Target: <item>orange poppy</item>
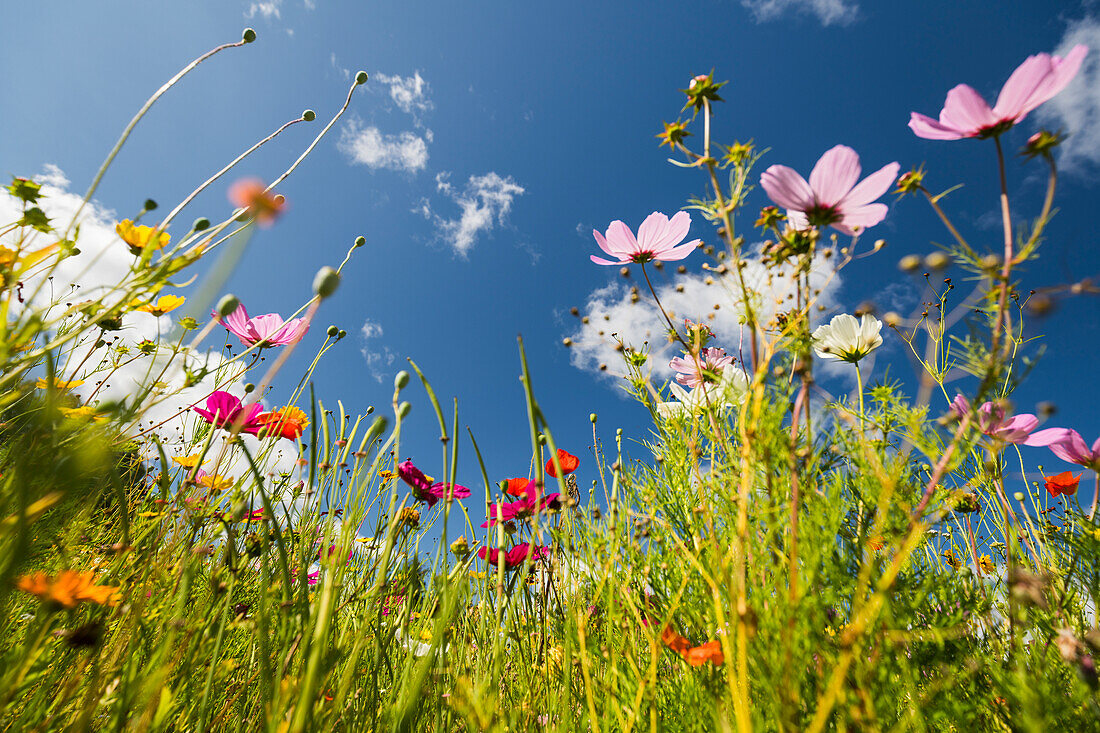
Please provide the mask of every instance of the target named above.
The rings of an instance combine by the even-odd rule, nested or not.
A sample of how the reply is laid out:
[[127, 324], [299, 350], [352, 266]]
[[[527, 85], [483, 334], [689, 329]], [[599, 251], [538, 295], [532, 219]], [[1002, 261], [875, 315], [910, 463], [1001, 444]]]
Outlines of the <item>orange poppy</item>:
[[521, 496], [525, 494], [529, 483], [529, 479], [524, 478], [513, 478], [507, 479], [507, 485], [505, 489], [507, 494], [515, 496]]
[[669, 626], [665, 626], [661, 634], [662, 641], [672, 650], [693, 666], [701, 666], [708, 662], [718, 666], [724, 663], [724, 658], [719, 640], [711, 640], [697, 647], [692, 647], [688, 639], [679, 634]]
[[1054, 498], [1060, 495], [1073, 495], [1077, 490], [1080, 481], [1081, 475], [1074, 476], [1069, 470], [1049, 477], [1045, 477], [1045, 487]]
[[294, 441], [301, 436], [305, 428], [309, 423], [305, 412], [295, 406], [288, 406], [258, 416], [257, 421], [264, 426], [264, 435], [283, 437]]
[[[579, 465], [579, 459], [575, 456], [562, 449], [557, 449], [557, 459], [565, 475], [570, 474], [576, 470]], [[545, 470], [548, 475], [552, 477], [557, 477], [553, 459], [549, 459], [546, 464]]]

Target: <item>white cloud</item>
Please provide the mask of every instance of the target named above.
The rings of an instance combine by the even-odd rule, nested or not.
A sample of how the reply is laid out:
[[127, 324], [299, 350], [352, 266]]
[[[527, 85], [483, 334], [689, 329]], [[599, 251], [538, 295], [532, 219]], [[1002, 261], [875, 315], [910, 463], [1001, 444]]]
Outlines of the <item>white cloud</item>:
[[751, 12], [758, 23], [779, 19], [789, 12], [799, 13], [813, 13], [823, 25], [848, 25], [856, 19], [859, 11], [859, 4], [854, 0], [741, 0], [741, 4]]
[[[648, 366], [659, 381], [673, 376], [668, 363], [679, 350], [667, 341], [667, 325], [642, 281], [638, 286], [638, 301], [633, 303], [631, 285], [619, 282], [610, 284], [591, 293], [582, 314], [590, 319], [572, 334], [571, 361], [576, 368], [596, 371], [602, 363], [607, 365], [606, 374], [622, 377], [626, 372], [622, 354], [616, 350], [615, 334], [626, 346], [641, 350], [647, 341], [651, 357]], [[750, 334], [740, 323], [744, 310], [740, 295], [740, 286], [734, 273], [709, 275], [713, 284], [706, 285], [707, 274], [672, 274], [665, 284], [655, 285], [659, 299], [677, 326], [686, 319], [707, 324], [716, 337], [713, 343], [746, 362], [750, 361]], [[748, 290], [755, 295], [754, 310], [760, 323], [769, 323], [778, 312], [790, 310], [794, 302], [788, 298], [795, 292], [792, 268], [769, 272], [756, 258], [749, 257], [743, 272]], [[810, 278], [811, 288], [821, 289], [816, 302], [828, 311], [836, 305], [835, 294], [841, 283], [829, 260], [819, 256], [813, 263]]]
[[350, 79], [351, 71], [339, 64], [335, 52], [331, 52], [330, 57], [330, 61], [331, 65], [336, 71], [342, 75], [345, 80]]
[[[218, 350], [174, 354], [166, 342], [173, 325], [171, 317], [132, 312], [125, 314], [122, 329], [105, 334], [106, 345], [95, 348], [96, 332], [89, 339], [73, 346], [60, 366], [62, 379], [82, 379], [86, 382], [72, 392], [91, 403], [120, 401], [142, 392], [144, 387], [158, 381], [164, 386], [156, 392], [158, 402], [143, 414], [141, 423], [127, 430], [133, 436], [152, 425], [169, 455], [181, 454], [199, 419], [187, 410], [218, 388], [243, 396], [245, 380], [226, 375], [232, 368]], [[134, 258], [115, 233], [116, 213], [93, 201], [82, 208], [79, 218], [79, 253], [58, 263], [45, 282], [41, 275], [26, 279], [23, 290], [27, 300], [23, 308], [44, 308], [52, 304], [78, 303], [108, 293], [110, 289], [127, 279]], [[53, 165], [47, 165], [35, 181], [44, 184], [39, 205], [57, 227], [64, 228], [80, 206], [82, 197], [68, 191], [69, 182], [62, 171]], [[264, 462], [270, 470], [292, 471], [297, 456], [287, 441], [279, 441]], [[20, 202], [5, 193], [0, 195], [0, 221], [12, 221], [19, 218]], [[220, 474], [239, 477], [248, 471], [246, 461], [241, 457], [218, 469]], [[185, 388], [185, 366], [193, 372], [204, 366], [212, 372], [195, 385]], [[156, 351], [149, 357], [136, 358], [138, 344], [146, 340], [158, 342]], [[247, 447], [256, 457], [262, 453], [260, 440], [243, 435]], [[29, 246], [36, 247], [56, 239], [56, 235], [40, 235]], [[10, 245], [14, 232], [0, 238], [0, 243]], [[147, 445], [146, 458], [156, 457], [155, 449]], [[218, 383], [215, 372], [220, 370], [223, 378]], [[120, 355], [119, 346], [130, 351]]]
[[427, 200], [422, 201], [418, 211], [434, 222], [439, 229], [439, 238], [447, 242], [459, 256], [466, 256], [476, 243], [479, 236], [492, 230], [495, 225], [505, 225], [514, 198], [525, 193], [525, 189], [509, 177], [502, 177], [493, 171], [481, 176], [471, 176], [462, 190], [456, 189], [449, 181], [449, 172], [436, 175], [437, 190], [455, 202], [462, 211], [457, 218], [446, 219], [434, 212]]
[[432, 109], [433, 105], [428, 96], [428, 85], [417, 70], [412, 77], [402, 77], [398, 75], [387, 75], [383, 73], [376, 73], [373, 78], [377, 81], [389, 86], [390, 99], [404, 112], [413, 116], [419, 125], [420, 115]]
[[252, 18], [258, 15], [263, 16], [265, 19], [280, 18], [280, 7], [283, 0], [260, 0], [251, 3], [249, 8], [245, 15], [246, 18]]
[[369, 342], [383, 335], [383, 330], [381, 325], [368, 319], [364, 323], [360, 330], [360, 334], [363, 344], [361, 351], [371, 375], [378, 383], [382, 383], [388, 372], [388, 368], [394, 363], [396, 357], [388, 347], [383, 346], [381, 350], [374, 350]]
[[376, 126], [364, 126], [360, 120], [353, 118], [344, 125], [337, 147], [350, 158], [351, 162], [365, 165], [373, 170], [382, 169], [415, 172], [425, 168], [429, 156], [426, 139], [430, 141], [430, 133], [422, 137], [407, 131], [394, 135], [381, 133]]
[[1069, 137], [1060, 147], [1058, 153], [1059, 167], [1079, 174], [1100, 165], [1100, 19], [1086, 16], [1080, 20], [1071, 22], [1054, 53], [1064, 57], [1073, 46], [1080, 43], [1087, 45], [1090, 49], [1077, 75], [1067, 88], [1037, 110], [1036, 115], [1040, 123], [1053, 129], [1069, 133]]

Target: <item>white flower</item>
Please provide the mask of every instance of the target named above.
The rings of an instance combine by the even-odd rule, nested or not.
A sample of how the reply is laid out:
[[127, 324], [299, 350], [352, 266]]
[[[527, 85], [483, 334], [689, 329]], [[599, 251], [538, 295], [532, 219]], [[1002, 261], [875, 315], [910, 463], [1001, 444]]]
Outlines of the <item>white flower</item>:
[[706, 409], [708, 404], [716, 408], [729, 408], [744, 395], [748, 388], [748, 377], [743, 369], [731, 364], [722, 369], [719, 383], [704, 383], [690, 390], [685, 389], [675, 382], [670, 383], [670, 390], [676, 400], [657, 404], [658, 414], [666, 419], [685, 414], [694, 414]]
[[813, 333], [814, 349], [818, 357], [856, 363], [882, 344], [881, 330], [882, 322], [872, 316], [864, 314], [860, 321], [850, 314], [841, 314], [832, 318], [829, 324], [819, 326]]
[[[425, 656], [431, 652], [432, 648], [431, 644], [416, 640], [405, 634], [403, 630], [398, 628], [395, 634], [396, 640], [416, 657], [421, 657]], [[449, 649], [449, 644], [444, 644], [438, 650], [445, 654]]]

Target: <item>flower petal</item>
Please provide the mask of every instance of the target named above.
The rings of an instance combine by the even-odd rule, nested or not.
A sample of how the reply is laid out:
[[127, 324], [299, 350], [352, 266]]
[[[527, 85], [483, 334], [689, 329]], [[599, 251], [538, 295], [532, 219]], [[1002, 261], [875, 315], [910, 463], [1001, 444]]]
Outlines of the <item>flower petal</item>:
[[910, 121], [908, 125], [915, 135], [924, 139], [943, 140], [954, 140], [972, 136], [967, 132], [952, 126], [945, 125], [940, 122], [920, 113], [912, 112]]
[[606, 233], [606, 239], [609, 249], [609, 254], [620, 255], [630, 255], [635, 254], [638, 250], [638, 243], [629, 227], [619, 219], [611, 222]]
[[852, 148], [842, 145], [838, 145], [825, 152], [815, 165], [809, 177], [809, 184], [818, 205], [831, 206], [838, 204], [852, 189], [859, 178], [861, 168], [858, 154]]
[[964, 136], [970, 137], [977, 135], [982, 128], [995, 125], [999, 119], [993, 112], [986, 101], [971, 87], [961, 83], [949, 91], [939, 118], [941, 125], [962, 131]]
[[886, 204], [876, 203], [859, 207], [845, 212], [843, 220], [833, 224], [834, 228], [849, 236], [854, 236], [879, 223], [884, 219], [889, 210]]
[[638, 229], [637, 241], [639, 251], [656, 253], [663, 249], [668, 238], [669, 218], [661, 212], [652, 212], [641, 224]]
[[607, 260], [594, 255], [590, 255], [590, 260], [596, 264], [605, 265], [617, 265], [622, 264], [630, 260], [625, 260], [613, 261]]
[[887, 192], [897, 177], [900, 166], [898, 162], [893, 162], [872, 173], [856, 185], [837, 205], [843, 215], [845, 210], [864, 206], [875, 201]]
[[800, 211], [805, 211], [814, 205], [814, 193], [810, 186], [801, 175], [788, 166], [778, 165], [771, 165], [761, 176], [760, 183], [771, 200], [782, 208]]

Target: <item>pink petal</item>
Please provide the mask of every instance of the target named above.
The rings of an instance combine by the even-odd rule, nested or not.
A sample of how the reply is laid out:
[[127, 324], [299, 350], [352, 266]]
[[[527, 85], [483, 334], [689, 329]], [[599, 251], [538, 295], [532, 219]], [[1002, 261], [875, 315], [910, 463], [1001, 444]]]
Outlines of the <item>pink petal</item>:
[[847, 208], [857, 208], [873, 202], [887, 192], [897, 177], [900, 166], [896, 161], [887, 165], [867, 177], [852, 189], [837, 205], [842, 215]]
[[656, 259], [663, 261], [678, 261], [683, 259], [690, 255], [702, 241], [697, 239], [671, 248], [659, 253]]
[[609, 254], [616, 255], [627, 255], [627, 257], [638, 252], [638, 243], [629, 227], [619, 220], [614, 220], [609, 226], [606, 234], [606, 238], [609, 248]]
[[817, 204], [831, 206], [841, 201], [854, 187], [859, 177], [861, 170], [858, 154], [852, 149], [843, 145], [837, 145], [824, 153], [810, 174], [809, 183]]
[[611, 250], [609, 245], [603, 235], [596, 230], [593, 230], [593, 235], [596, 240], [599, 247], [606, 253], [613, 256], [617, 256], [615, 252]]
[[1092, 455], [1080, 434], [1073, 430], [1062, 428], [1050, 428], [1032, 434], [1024, 443], [1029, 446], [1048, 446], [1054, 454], [1063, 460], [1072, 463], [1084, 464], [1091, 461]]
[[961, 83], [949, 91], [943, 109], [940, 114], [939, 120], [942, 125], [959, 130], [967, 137], [975, 136], [983, 128], [995, 125], [1000, 119], [993, 112], [987, 103], [974, 89], [967, 85]]
[[804, 211], [812, 207], [815, 203], [813, 191], [805, 180], [795, 171], [788, 166], [778, 165], [772, 165], [761, 176], [760, 183], [771, 200], [782, 208]]
[[834, 228], [849, 236], [854, 236], [879, 223], [885, 218], [888, 212], [887, 204], [875, 203], [848, 210], [843, 213], [843, 219], [839, 222], [833, 224]]
[[275, 333], [285, 324], [281, 316], [275, 313], [270, 313], [252, 318], [249, 322], [249, 331], [254, 336], [257, 341], [270, 340]]
[[938, 121], [920, 113], [912, 112], [910, 121], [908, 125], [915, 135], [924, 139], [943, 140], [957, 140], [971, 135], [954, 127], [945, 126]]
[[1043, 53], [1030, 56], [1016, 68], [1002, 88], [994, 108], [994, 114], [999, 118], [1016, 120], [1023, 117], [1029, 110], [1041, 104], [1043, 100], [1029, 108], [1027, 105], [1030, 99], [1043, 87], [1051, 73], [1051, 58], [1048, 54]]
[[680, 242], [687, 236], [690, 229], [691, 222], [691, 218], [689, 213], [685, 211], [679, 211], [671, 218], [669, 226], [669, 232], [672, 238], [672, 244], [676, 244]]
[[613, 261], [607, 260], [594, 255], [590, 256], [591, 261], [597, 264], [602, 265], [618, 265], [628, 261], [629, 260], [625, 260]]
[[652, 212], [639, 227], [637, 238], [639, 251], [657, 253], [663, 249], [668, 238], [669, 220], [665, 214], [658, 212]]

